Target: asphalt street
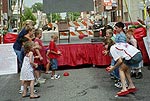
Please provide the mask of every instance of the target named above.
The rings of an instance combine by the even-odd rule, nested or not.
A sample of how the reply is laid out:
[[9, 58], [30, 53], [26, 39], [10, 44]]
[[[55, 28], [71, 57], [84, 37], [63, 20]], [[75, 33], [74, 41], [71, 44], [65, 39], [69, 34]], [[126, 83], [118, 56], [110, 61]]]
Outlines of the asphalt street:
[[[47, 79], [45, 84], [41, 84], [40, 87], [36, 87], [36, 88], [41, 96], [39, 99], [32, 99], [32, 100], [28, 97], [23, 99], [19, 93], [20, 84], [19, 79], [19, 74], [15, 74], [5, 75], [0, 76], [0, 101], [51, 101], [149, 101], [150, 97], [150, 79], [149, 81], [150, 75], [150, 71], [149, 69], [148, 71], [146, 66], [142, 68], [143, 75], [144, 75], [142, 79], [137, 79], [133, 78], [133, 80], [138, 90], [135, 94], [128, 94], [127, 96], [123, 97], [115, 97], [116, 93], [121, 89], [114, 87], [114, 82], [110, 77], [107, 72], [106, 72], [104, 67], [94, 67], [80, 66], [84, 68], [82, 68], [74, 69], [77, 67], [72, 67], [69, 69], [58, 70], [57, 72], [61, 75], [60, 79], [56, 80], [51, 80], [50, 78], [50, 74], [42, 74], [42, 77]], [[67, 76], [63, 76], [63, 72], [67, 72], [71, 75]]]

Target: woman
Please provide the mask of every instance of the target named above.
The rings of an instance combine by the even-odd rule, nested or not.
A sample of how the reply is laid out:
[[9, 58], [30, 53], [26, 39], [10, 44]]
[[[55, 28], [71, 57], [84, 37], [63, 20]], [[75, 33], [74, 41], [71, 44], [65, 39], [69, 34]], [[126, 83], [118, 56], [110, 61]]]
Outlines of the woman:
[[[130, 69], [131, 65], [133, 67], [138, 67], [139, 64], [142, 60], [142, 55], [140, 51], [141, 50], [139, 50], [133, 46], [128, 44], [129, 43], [116, 43], [116, 44], [111, 39], [107, 39], [104, 41], [105, 47], [110, 53], [113, 59], [116, 61], [114, 66], [108, 66], [110, 67], [106, 69], [110, 72], [114, 70], [115, 68], [119, 67], [119, 72], [120, 78], [122, 85], [122, 90], [116, 94], [119, 96], [123, 96], [126, 95], [130, 93], [136, 92], [137, 90], [135, 86], [132, 81], [130, 74]], [[128, 80], [129, 84], [128, 88], [126, 88], [126, 80]]]

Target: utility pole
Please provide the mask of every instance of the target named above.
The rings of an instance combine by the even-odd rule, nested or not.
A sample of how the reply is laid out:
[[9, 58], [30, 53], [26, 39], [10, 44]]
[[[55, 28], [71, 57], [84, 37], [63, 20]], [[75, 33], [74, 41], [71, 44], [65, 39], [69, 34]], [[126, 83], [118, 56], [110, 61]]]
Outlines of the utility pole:
[[1, 24], [1, 19], [2, 13], [1, 15], [2, 7], [2, 1], [0, 0], [0, 26], [2, 23]]
[[122, 0], [118, 0], [118, 4], [117, 13], [117, 21], [122, 21], [123, 19], [123, 4]]

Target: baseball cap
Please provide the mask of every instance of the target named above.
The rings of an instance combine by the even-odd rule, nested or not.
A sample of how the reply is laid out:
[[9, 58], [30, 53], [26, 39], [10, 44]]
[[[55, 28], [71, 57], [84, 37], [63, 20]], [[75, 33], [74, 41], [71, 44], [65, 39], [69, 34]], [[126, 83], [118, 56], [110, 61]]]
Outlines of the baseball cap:
[[150, 10], [150, 5], [149, 5], [145, 8], [148, 10]]

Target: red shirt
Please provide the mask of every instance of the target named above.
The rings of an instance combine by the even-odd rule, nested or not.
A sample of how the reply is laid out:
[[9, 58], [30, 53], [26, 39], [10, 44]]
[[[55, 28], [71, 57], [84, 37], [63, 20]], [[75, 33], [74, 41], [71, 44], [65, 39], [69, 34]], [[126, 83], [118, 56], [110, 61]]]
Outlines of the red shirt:
[[50, 59], [54, 59], [58, 57], [58, 55], [51, 52], [52, 51], [56, 52], [57, 54], [58, 49], [55, 42], [54, 41], [50, 41], [49, 46], [50, 53], [49, 56]]
[[[43, 44], [42, 40], [35, 38], [34, 42], [38, 42], [38, 43], [41, 48], [40, 50], [39, 48], [40, 53], [43, 58], [42, 62], [39, 58], [34, 60], [34, 61], [40, 65], [41, 64], [42, 64], [46, 65], [47, 63], [46, 50]], [[36, 53], [35, 57], [37, 55]]]

